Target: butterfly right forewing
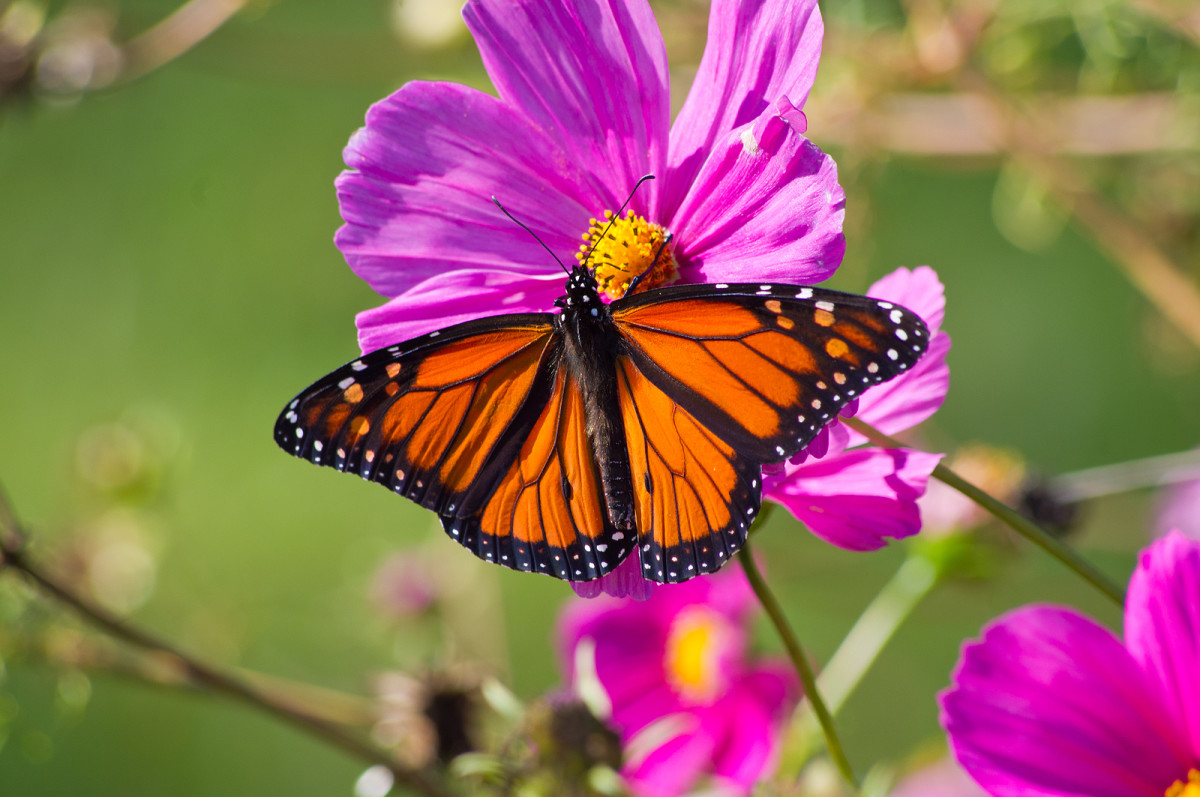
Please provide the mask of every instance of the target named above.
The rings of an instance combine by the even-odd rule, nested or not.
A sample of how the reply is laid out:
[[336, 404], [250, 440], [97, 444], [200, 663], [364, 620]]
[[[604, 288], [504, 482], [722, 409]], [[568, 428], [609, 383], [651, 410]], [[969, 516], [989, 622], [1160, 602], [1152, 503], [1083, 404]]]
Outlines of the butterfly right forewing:
[[892, 303], [862, 296], [802, 286], [740, 284], [714, 285], [671, 286], [615, 302], [611, 310], [629, 359], [662, 391], [742, 455], [760, 464], [781, 461], [798, 453], [846, 405], [871, 386], [887, 380], [912, 367], [928, 346], [929, 331], [919, 316]]

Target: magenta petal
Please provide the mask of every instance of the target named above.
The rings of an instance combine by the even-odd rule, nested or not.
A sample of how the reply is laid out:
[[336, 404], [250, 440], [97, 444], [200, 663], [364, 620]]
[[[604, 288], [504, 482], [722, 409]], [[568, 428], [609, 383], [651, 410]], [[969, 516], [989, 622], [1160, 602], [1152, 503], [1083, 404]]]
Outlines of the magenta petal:
[[1125, 625], [1126, 644], [1131, 654], [1154, 681], [1179, 738], [1185, 741], [1193, 764], [1200, 764], [1200, 543], [1189, 539], [1179, 532], [1172, 532], [1143, 551], [1139, 564], [1132, 577], [1126, 602]]
[[691, 187], [708, 152], [730, 132], [757, 118], [777, 98], [784, 95], [798, 108], [803, 107], [817, 71], [824, 26], [816, 0], [714, 0], [710, 13], [707, 45], [688, 97], [671, 130], [670, 191], [666, 207], [675, 207]]
[[710, 153], [688, 197], [665, 225], [677, 236], [676, 256], [689, 272], [689, 281], [748, 281], [807, 283], [822, 281], [835, 271], [844, 255], [845, 242], [842, 233], [845, 194], [837, 181], [836, 164], [793, 127], [796, 110], [782, 100], [751, 125], [727, 134]]
[[964, 645], [951, 689], [941, 695], [942, 722], [958, 761], [993, 797], [1160, 797], [1174, 780], [1187, 774], [1189, 758], [1179, 745], [1167, 714], [1134, 660], [1111, 632], [1073, 610], [1042, 606], [1019, 609], [1000, 618], [985, 629], [982, 640]]
[[657, 584], [642, 575], [641, 560], [636, 551], [629, 555], [611, 572], [597, 579], [584, 582], [571, 582], [572, 590], [582, 598], [594, 598], [604, 595], [620, 598], [630, 598], [637, 601], [644, 601], [650, 598]]
[[[862, 395], [856, 417], [884, 433], [890, 435], [913, 427], [932, 416], [943, 404], [949, 388], [949, 369], [946, 358], [952, 344], [948, 333], [938, 332], [927, 351], [911, 370], [887, 382], [870, 388]], [[848, 446], [860, 445], [866, 441], [862, 435], [850, 429]]]
[[685, 732], [675, 735], [640, 760], [627, 764], [623, 772], [635, 797], [676, 797], [685, 793], [690, 786], [697, 781], [711, 762], [716, 741], [695, 715], [683, 714], [677, 718], [689, 726]]
[[457, 269], [504, 270], [538, 275], [561, 274], [561, 270], [532, 236], [503, 215], [489, 200], [494, 195], [510, 212], [530, 226], [561, 259], [573, 259], [580, 237], [603, 200], [586, 185], [586, 177], [572, 165], [553, 140], [496, 98], [457, 84], [411, 83], [369, 108], [365, 126], [353, 136], [345, 151], [346, 164], [356, 171], [343, 172], [337, 181], [339, 203], [345, 223], [334, 239], [352, 269], [378, 292], [392, 298], [429, 279]]
[[783, 505], [815, 534], [830, 543], [849, 550], [873, 550], [884, 546], [889, 538], [899, 539], [917, 533], [921, 523], [917, 500], [924, 492], [929, 475], [940, 460], [941, 455], [903, 449], [889, 450], [866, 448], [849, 451], [788, 468], [785, 477], [765, 486], [768, 498]]
[[476, 270], [456, 270], [429, 279], [381, 306], [361, 312], [356, 318], [360, 348], [365, 353], [458, 323], [496, 314], [541, 311], [550, 309], [555, 298], [562, 294], [562, 274], [534, 277], [498, 271]]
[[[587, 164], [591, 182], [604, 202], [589, 209], [594, 214], [619, 206], [642, 175], [649, 173], [663, 176], [670, 123], [668, 71], [664, 43], [646, 0], [581, 0], [574, 2], [471, 0], [464, 9], [464, 17], [478, 45], [486, 69], [502, 99], [528, 116], [545, 135], [562, 145], [570, 164]], [[550, 174], [568, 165], [547, 157], [543, 168]], [[660, 188], [647, 186], [641, 200], [646, 201]]]
[[801, 690], [795, 672], [783, 665], [760, 667], [741, 678], [722, 702], [720, 709], [728, 720], [727, 735], [722, 741], [714, 766], [714, 774], [738, 786], [741, 793], [749, 793], [757, 782], [771, 773], [776, 766], [781, 738], [780, 728], [797, 703]]

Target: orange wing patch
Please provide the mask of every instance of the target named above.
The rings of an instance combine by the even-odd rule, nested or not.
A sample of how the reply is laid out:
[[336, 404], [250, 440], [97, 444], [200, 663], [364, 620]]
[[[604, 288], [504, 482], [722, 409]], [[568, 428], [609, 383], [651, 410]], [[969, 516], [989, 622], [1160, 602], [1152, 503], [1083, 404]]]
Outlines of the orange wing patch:
[[579, 385], [564, 368], [558, 368], [550, 398], [525, 439], [518, 454], [496, 486], [480, 513], [474, 517], [442, 517], [448, 533], [482, 558], [514, 569], [547, 573], [568, 581], [592, 580], [613, 570], [633, 550], [634, 540], [611, 526], [607, 515], [600, 473], [587, 431], [587, 419]]
[[760, 467], [743, 457], [646, 378], [628, 357], [618, 358], [618, 392], [634, 488], [634, 500], [643, 575], [659, 582], [679, 582], [701, 573], [714, 572], [743, 545], [749, 524], [761, 503]]
[[654, 385], [696, 421], [749, 460], [759, 464], [782, 461], [796, 454], [845, 406], [869, 387], [911, 367], [925, 350], [928, 331], [920, 319], [907, 310], [875, 299], [802, 286], [717, 284], [670, 287], [620, 300], [612, 305], [612, 315], [633, 365]]
[[556, 356], [556, 340], [547, 316], [547, 321], [497, 328], [491, 318], [442, 331], [444, 343], [431, 336], [372, 353], [333, 372], [298, 396], [276, 423], [276, 439], [282, 447], [314, 462], [358, 473], [441, 513], [469, 513], [476, 508], [463, 500], [469, 491], [478, 503], [488, 496], [478, 485], [497, 478], [486, 469], [507, 468], [516, 452], [501, 453], [505, 439], [521, 433], [534, 416], [521, 412], [529, 401], [536, 401], [538, 372], [547, 360]]

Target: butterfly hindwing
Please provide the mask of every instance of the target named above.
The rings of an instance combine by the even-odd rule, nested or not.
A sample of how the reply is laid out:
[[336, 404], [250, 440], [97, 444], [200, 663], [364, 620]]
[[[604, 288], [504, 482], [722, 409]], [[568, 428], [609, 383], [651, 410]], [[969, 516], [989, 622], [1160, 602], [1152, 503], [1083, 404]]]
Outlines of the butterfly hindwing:
[[622, 299], [612, 304], [612, 316], [630, 359], [647, 378], [739, 454], [757, 464], [781, 461], [798, 453], [838, 411], [868, 388], [909, 369], [926, 350], [930, 332], [917, 314], [886, 301], [811, 287], [744, 284], [671, 286]]
[[500, 479], [549, 396], [546, 362], [555, 358], [557, 339], [549, 315], [529, 314], [486, 318], [462, 324], [363, 356], [324, 377], [297, 396], [276, 421], [275, 440], [285, 450], [315, 463], [357, 473], [446, 516], [470, 514], [489, 496], [484, 486]]
[[568, 581], [587, 581], [609, 573], [630, 553], [636, 541], [634, 532], [614, 529], [605, 510], [603, 482], [589, 433], [584, 398], [576, 375], [560, 361], [554, 369], [554, 388], [501, 479], [489, 487], [490, 495], [479, 512], [471, 517], [442, 515], [446, 532], [482, 558], [518, 570], [546, 573]]
[[633, 487], [639, 550], [643, 577], [670, 584], [719, 569], [743, 544], [750, 525], [760, 506], [762, 492], [760, 466], [742, 455], [650, 381], [627, 356], [617, 360], [618, 399], [624, 425]]

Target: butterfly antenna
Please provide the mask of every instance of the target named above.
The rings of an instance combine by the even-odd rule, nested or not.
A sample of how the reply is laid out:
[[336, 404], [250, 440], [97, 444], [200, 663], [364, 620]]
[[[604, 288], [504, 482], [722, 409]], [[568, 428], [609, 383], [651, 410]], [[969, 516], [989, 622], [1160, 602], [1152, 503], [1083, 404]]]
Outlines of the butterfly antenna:
[[512, 221], [532, 236], [550, 255], [554, 260], [566, 273], [570, 274], [570, 271], [557, 256], [540, 238], [530, 227], [520, 221], [503, 206], [495, 196], [491, 196], [491, 201]]
[[608, 233], [615, 222], [619, 219], [621, 215], [632, 200], [640, 186], [646, 182], [655, 179], [654, 174], [647, 174], [638, 179], [638, 180], [628, 196], [614, 216], [608, 222], [601, 234], [592, 245], [583, 261], [584, 265], [589, 262], [592, 254], [599, 243]]
[[668, 232], [664, 237], [649, 265], [643, 272], [635, 276], [625, 290], [624, 295], [629, 295], [633, 293], [635, 288], [642, 280], [645, 277], [652, 272], [660, 257], [663, 251], [670, 243], [673, 239], [673, 233]]

